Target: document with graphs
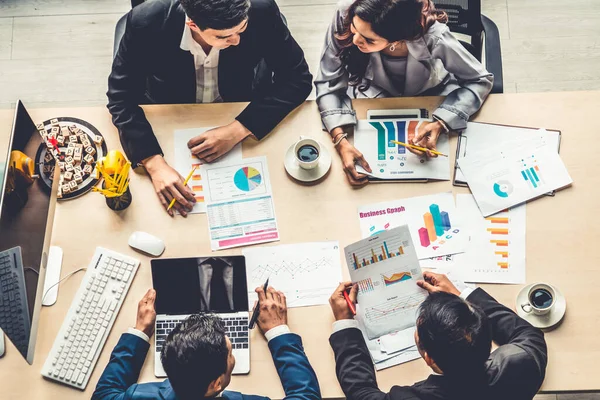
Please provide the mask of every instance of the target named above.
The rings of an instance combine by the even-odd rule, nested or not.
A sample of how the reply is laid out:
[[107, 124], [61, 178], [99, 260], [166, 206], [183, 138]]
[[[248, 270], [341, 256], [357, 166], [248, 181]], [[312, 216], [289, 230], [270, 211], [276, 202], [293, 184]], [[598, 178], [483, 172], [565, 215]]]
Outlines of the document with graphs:
[[336, 240], [327, 242], [318, 242], [247, 248], [242, 251], [246, 259], [249, 305], [251, 309], [257, 299], [255, 288], [264, 285], [265, 281], [269, 278], [269, 285], [285, 293], [288, 308], [321, 305], [326, 305], [332, 293], [342, 280], [341, 265], [339, 244]]
[[357, 317], [364, 328], [366, 336], [371, 340], [390, 333], [399, 331], [415, 326], [416, 314], [419, 306], [427, 296], [427, 292], [417, 286], [416, 281], [422, 279], [422, 272], [408, 226], [404, 225], [375, 235], [348, 246], [344, 250], [347, 264], [352, 282], [358, 284], [358, 298]]

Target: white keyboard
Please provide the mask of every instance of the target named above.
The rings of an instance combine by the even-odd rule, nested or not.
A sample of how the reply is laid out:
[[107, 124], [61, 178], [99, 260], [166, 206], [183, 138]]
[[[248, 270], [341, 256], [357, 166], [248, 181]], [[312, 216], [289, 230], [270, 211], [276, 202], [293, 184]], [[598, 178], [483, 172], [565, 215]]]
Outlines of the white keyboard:
[[112, 251], [97, 247], [92, 259], [77, 293], [73, 300], [48, 357], [42, 369], [42, 376], [67, 385], [83, 390], [86, 386], [112, 327], [140, 263], [137, 259], [131, 258]]

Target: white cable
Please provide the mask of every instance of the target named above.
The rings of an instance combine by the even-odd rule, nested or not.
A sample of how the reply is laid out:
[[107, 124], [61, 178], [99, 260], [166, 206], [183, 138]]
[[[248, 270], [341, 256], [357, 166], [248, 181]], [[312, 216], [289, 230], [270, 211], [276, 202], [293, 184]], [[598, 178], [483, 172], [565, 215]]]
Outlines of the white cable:
[[46, 292], [44, 294], [42, 298], [42, 302], [43, 302], [46, 296], [50, 291], [53, 288], [58, 285], [63, 281], [74, 274], [81, 271], [87, 270], [87, 267], [82, 267], [68, 274], [62, 278], [57, 282], [48, 288]]

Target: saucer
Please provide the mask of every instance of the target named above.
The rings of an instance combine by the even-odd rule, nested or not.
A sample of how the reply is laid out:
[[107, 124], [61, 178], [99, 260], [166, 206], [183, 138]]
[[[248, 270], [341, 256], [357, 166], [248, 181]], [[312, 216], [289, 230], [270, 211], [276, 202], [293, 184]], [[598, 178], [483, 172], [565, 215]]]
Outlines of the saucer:
[[529, 290], [536, 284], [531, 284], [524, 287], [519, 293], [516, 300], [516, 311], [519, 316], [529, 322], [535, 327], [540, 329], [549, 330], [557, 326], [561, 322], [565, 315], [566, 311], [566, 299], [558, 289], [550, 284], [554, 290], [556, 299], [555, 298], [555, 303], [551, 311], [544, 315], [536, 315], [533, 313], [527, 313], [523, 311], [521, 305], [529, 302], [528, 295]]
[[301, 168], [297, 160], [295, 153], [295, 143], [290, 146], [286, 152], [284, 160], [284, 165], [288, 174], [295, 179], [302, 182], [314, 182], [324, 177], [328, 172], [331, 166], [332, 160], [330, 153], [326, 150], [324, 146], [319, 142], [321, 148], [320, 155], [320, 159], [318, 164], [315, 168], [308, 170]]

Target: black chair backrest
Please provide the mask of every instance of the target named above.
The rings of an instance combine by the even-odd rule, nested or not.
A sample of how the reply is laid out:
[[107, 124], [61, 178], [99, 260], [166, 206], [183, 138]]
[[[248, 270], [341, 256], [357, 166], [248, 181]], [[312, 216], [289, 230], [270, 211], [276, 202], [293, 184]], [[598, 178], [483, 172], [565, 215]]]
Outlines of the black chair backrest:
[[138, 5], [144, 2], [144, 0], [131, 0], [131, 4], [132, 8], [133, 8]]
[[475, 57], [481, 60], [482, 48], [482, 36], [483, 28], [481, 20], [481, 0], [432, 0], [437, 9], [445, 11], [448, 15], [449, 20], [447, 24], [451, 31], [457, 33], [470, 36], [472, 48], [466, 47], [473, 53]]

